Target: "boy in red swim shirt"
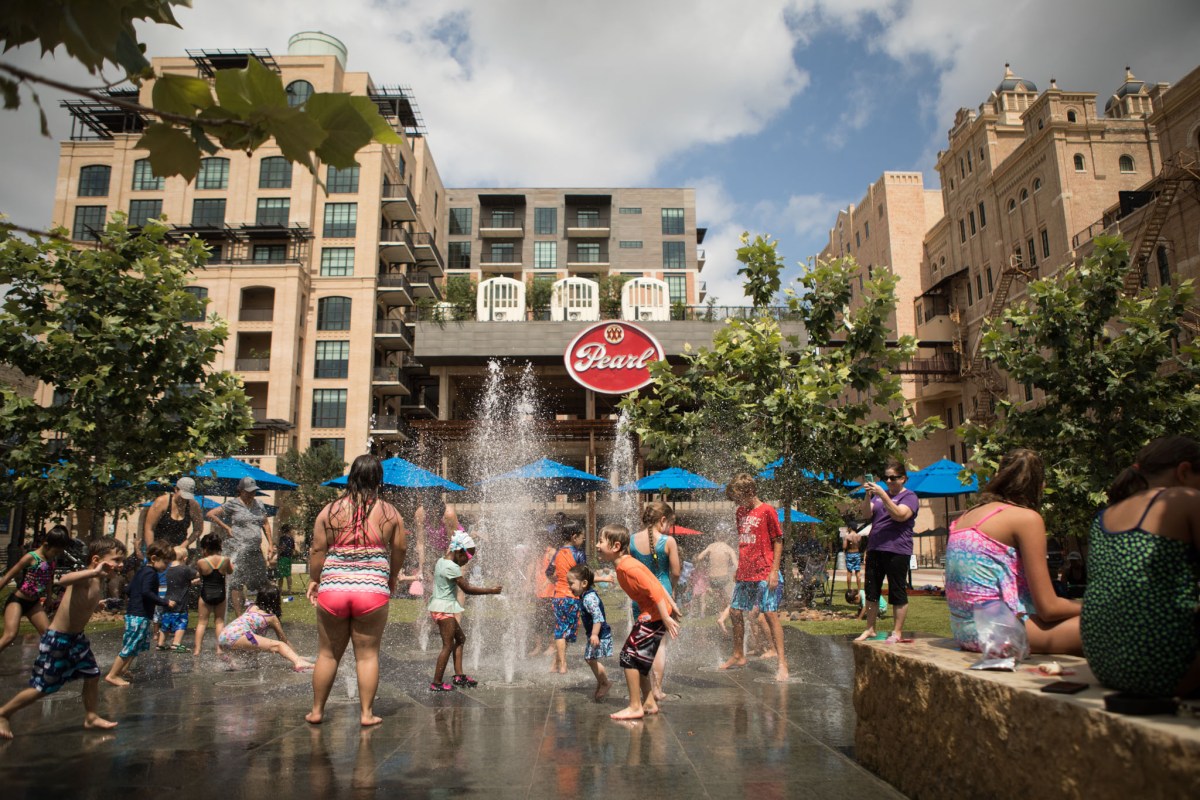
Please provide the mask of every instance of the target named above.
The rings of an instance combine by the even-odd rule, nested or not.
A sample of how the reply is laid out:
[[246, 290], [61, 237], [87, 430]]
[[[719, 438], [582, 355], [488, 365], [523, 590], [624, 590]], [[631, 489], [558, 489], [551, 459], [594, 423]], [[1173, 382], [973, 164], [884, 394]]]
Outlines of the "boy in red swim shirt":
[[651, 682], [648, 677], [664, 633], [669, 633], [673, 639], [678, 636], [679, 624], [671, 615], [676, 609], [673, 602], [653, 572], [629, 554], [630, 531], [622, 525], [607, 525], [599, 533], [596, 547], [598, 558], [614, 564], [618, 584], [643, 612], [634, 623], [620, 655], [620, 663], [626, 676], [630, 700], [626, 708], [609, 716], [615, 720], [634, 720], [659, 711], [658, 706], [651, 692]]

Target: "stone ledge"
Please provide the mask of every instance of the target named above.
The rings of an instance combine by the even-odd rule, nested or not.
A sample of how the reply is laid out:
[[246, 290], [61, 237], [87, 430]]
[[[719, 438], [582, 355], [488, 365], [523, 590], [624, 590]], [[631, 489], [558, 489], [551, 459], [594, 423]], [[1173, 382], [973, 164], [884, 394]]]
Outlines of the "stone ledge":
[[[1112, 714], [1103, 709], [1103, 690], [1082, 658], [1035, 656], [1014, 673], [968, 671], [979, 655], [960, 651], [952, 640], [921, 638], [911, 644], [855, 643], [854, 707], [857, 715], [856, 754], [858, 761], [909, 796], [916, 799], [1045, 797], [1064, 798], [1169, 798], [1200, 797], [1200, 719], [1166, 716], [1136, 717]], [[1039, 689], [1055, 679], [1029, 672], [1031, 667], [1054, 660], [1076, 673], [1061, 679], [1089, 683], [1091, 688], [1076, 695], [1051, 695]]]

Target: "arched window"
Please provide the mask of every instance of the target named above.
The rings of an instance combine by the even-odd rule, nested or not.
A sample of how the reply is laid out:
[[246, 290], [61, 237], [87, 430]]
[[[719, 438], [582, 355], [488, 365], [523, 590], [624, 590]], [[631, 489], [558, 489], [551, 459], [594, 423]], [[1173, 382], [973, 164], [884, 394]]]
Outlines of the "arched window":
[[228, 188], [229, 167], [229, 159], [218, 157], [201, 159], [198, 175], [196, 179], [196, 189], [205, 190], [217, 189], [222, 190]]
[[1121, 173], [1133, 173], [1135, 170], [1135, 166], [1134, 159], [1129, 155], [1122, 155], [1119, 160], [1119, 168]]
[[352, 303], [351, 298], [335, 296], [318, 299], [317, 331], [341, 331], [350, 329], [350, 319]]
[[1042, 187], [1042, 182], [1040, 178], [1035, 178], [1033, 182], [1033, 190], [1035, 193], [1040, 191]]
[[93, 165], [81, 167], [79, 180], [78, 195], [85, 197], [103, 197], [109, 195], [109, 184], [111, 172], [111, 167], [104, 165]]
[[286, 158], [279, 156], [274, 156], [261, 159], [260, 166], [259, 188], [290, 188], [292, 184], [292, 167]]
[[149, 159], [139, 159], [133, 164], [132, 191], [160, 191], [164, 189], [165, 181], [162, 177], [155, 177]]
[[985, 149], [982, 147], [980, 147], [979, 152], [979, 159], [982, 165], [985, 161]]
[[1007, 205], [1008, 212], [1011, 213], [1015, 211], [1017, 203], [1015, 199], [1010, 198]]
[[1073, 158], [1074, 166], [1075, 171], [1080, 172], [1085, 171], [1085, 164], [1084, 157], [1080, 154], [1075, 154]]
[[1023, 188], [1020, 193], [1020, 200], [1022, 204], [1028, 201], [1029, 195], [1028, 190]]
[[286, 86], [286, 93], [289, 106], [293, 108], [303, 106], [313, 93], [313, 87], [311, 83], [303, 80], [296, 80]]
[[1077, 113], [1073, 110], [1067, 110], [1067, 121], [1070, 123], [1075, 123], [1077, 120]]
[[1042, 130], [1044, 126], [1044, 121], [1041, 117], [1037, 121], [1037, 128], [1038, 130]]

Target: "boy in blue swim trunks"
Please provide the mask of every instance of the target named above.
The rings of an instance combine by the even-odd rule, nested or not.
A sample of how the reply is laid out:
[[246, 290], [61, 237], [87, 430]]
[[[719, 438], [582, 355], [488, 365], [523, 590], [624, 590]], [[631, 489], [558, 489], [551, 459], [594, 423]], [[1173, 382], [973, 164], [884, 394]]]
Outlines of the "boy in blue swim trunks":
[[854, 590], [858, 591], [861, 587], [862, 553], [862, 542], [864, 535], [862, 531], [856, 531], [852, 528], [846, 528], [841, 532], [847, 577], [847, 591], [850, 591], [851, 577], [854, 581]]
[[129, 599], [125, 617], [125, 627], [121, 650], [105, 678], [106, 682], [119, 687], [129, 686], [128, 673], [136, 656], [149, 649], [151, 636], [151, 621], [155, 607], [174, 608], [173, 602], [158, 595], [158, 572], [165, 569], [173, 554], [173, 548], [162, 539], [150, 544], [147, 550], [147, 562], [135, 575], [128, 588]]
[[0, 738], [12, 739], [10, 719], [17, 711], [60, 689], [70, 680], [84, 679], [82, 698], [85, 711], [84, 728], [104, 730], [114, 728], [118, 723], [101, 718], [97, 712], [98, 690], [100, 672], [84, 630], [92, 614], [104, 597], [104, 588], [108, 578], [119, 570], [126, 548], [110, 536], [91, 541], [88, 550], [88, 567], [63, 576], [57, 583], [67, 588], [51, 624], [39, 642], [39, 653], [33, 667], [30, 686], [17, 694], [0, 709]]
[[[566, 645], [575, 642], [579, 616], [580, 603], [569, 587], [568, 572], [578, 564], [586, 564], [586, 557], [582, 550], [585, 538], [583, 527], [569, 522], [561, 528], [564, 543], [558, 550], [550, 562], [553, 572], [554, 587], [553, 596], [553, 606], [555, 618], [554, 637], [555, 652], [551, 672], [567, 674]], [[551, 577], [548, 568], [547, 577]]]

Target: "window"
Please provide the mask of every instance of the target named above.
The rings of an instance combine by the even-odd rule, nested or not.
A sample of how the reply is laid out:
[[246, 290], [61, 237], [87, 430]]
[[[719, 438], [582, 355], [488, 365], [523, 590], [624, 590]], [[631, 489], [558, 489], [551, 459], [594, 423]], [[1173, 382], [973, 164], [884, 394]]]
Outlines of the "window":
[[1075, 123], [1077, 120], [1077, 113], [1073, 110], [1068, 110], [1066, 116], [1068, 123]]
[[451, 208], [449, 211], [449, 228], [448, 233], [451, 235], [468, 235], [472, 233], [472, 220], [473, 208]]
[[1031, 238], [1027, 240], [1027, 252], [1029, 253], [1030, 265], [1035, 267], [1037, 264], [1037, 255], [1034, 240]]
[[1044, 121], [1041, 117], [1037, 121], [1037, 128], [1038, 130], [1042, 130], [1044, 126]]
[[1022, 188], [1020, 194], [1020, 200], [1022, 204], [1028, 201], [1029, 197], [1029, 193], [1027, 189]]
[[165, 182], [163, 178], [155, 177], [149, 159], [139, 159], [134, 164], [131, 190], [138, 191], [164, 190]]
[[340, 460], [345, 460], [345, 438], [312, 438], [310, 441], [310, 448], [326, 447], [332, 449], [337, 455]]
[[869, 240], [870, 233], [869, 232], [869, 222], [864, 222], [864, 232], [863, 230], [865, 240]]
[[221, 227], [225, 221], [226, 199], [194, 199], [191, 225], [199, 227]]
[[576, 214], [577, 218], [577, 227], [582, 228], [597, 228], [601, 227], [600, 220], [600, 213], [598, 209], [579, 209]]
[[968, 217], [970, 230], [970, 234], [973, 236], [977, 233], [976, 216], [974, 211], [968, 212]]
[[577, 246], [577, 262], [582, 263], [601, 263], [600, 247], [600, 243], [579, 243]]
[[967, 238], [965, 220], [960, 218], [959, 222], [960, 232], [960, 243], [965, 243]]
[[289, 84], [286, 88], [287, 101], [289, 106], [293, 108], [303, 106], [313, 93], [313, 86], [309, 82], [302, 80], [297, 80]]
[[1040, 192], [1042, 188], [1042, 182], [1040, 178], [1035, 178], [1033, 182], [1033, 189], [1034, 193]]
[[346, 247], [322, 247], [320, 271], [321, 277], [339, 277], [352, 276], [354, 272], [354, 248]]
[[979, 159], [981, 163], [981, 167], [985, 162], [985, 149], [982, 147], [980, 147], [979, 152]]
[[343, 379], [348, 377], [349, 351], [349, 341], [317, 341], [316, 346], [315, 367], [314, 378], [323, 378]]
[[966, 283], [967, 296], [968, 306], [972, 306], [974, 302], [972, 287], [970, 280], [967, 280]]
[[557, 269], [557, 242], [551, 241], [534, 241], [534, 269]]
[[976, 272], [975, 278], [977, 295], [980, 300], [982, 300], [984, 296], [982, 277], [982, 275]]
[[669, 292], [669, 300], [672, 305], [681, 304], [686, 304], [687, 300], [686, 278], [685, 274], [672, 273], [664, 274], [664, 280], [667, 284]]
[[396, 156], [399, 176], [399, 181], [404, 183], [406, 170], [406, 161], [401, 153], [397, 152]]
[[1119, 168], [1121, 173], [1133, 173], [1135, 170], [1135, 166], [1133, 158], [1128, 155], [1122, 155], [1119, 160]]
[[861, 245], [860, 235], [856, 230], [855, 235], [855, 247], [860, 249]]
[[516, 263], [515, 258], [515, 249], [513, 243], [509, 242], [507, 243], [492, 243], [489, 248], [485, 260], [489, 263]]
[[1015, 244], [1013, 252], [1013, 263], [1017, 265], [1023, 265], [1023, 260], [1021, 248], [1019, 244]]
[[990, 294], [994, 291], [993, 276], [992, 270], [989, 264], [985, 269], [986, 275], [988, 293]]
[[329, 193], [357, 193], [359, 189], [359, 182], [360, 168], [357, 164], [347, 169], [338, 169], [332, 166], [327, 167], [326, 187]]
[[1033, 389], [1032, 384], [1026, 383], [1024, 386], [1024, 398], [1027, 402], [1033, 400]]
[[1010, 214], [1015, 211], [1016, 207], [1016, 203], [1015, 199], [1010, 198], [1007, 205], [1007, 209]]
[[129, 225], [134, 226], [140, 226], [144, 225], [151, 219], [161, 217], [162, 211], [162, 199], [156, 199], [154, 200], [134, 200], [130, 202], [129, 221]]
[[75, 211], [72, 239], [79, 241], [98, 241], [99, 233], [103, 230], [107, 214], [107, 206], [78, 206]]
[[642, 214], [642, 209], [639, 207], [619, 207], [619, 214], [623, 214], [638, 215]]
[[619, 242], [619, 249], [643, 249], [643, 242], [634, 240], [623, 240]]
[[466, 269], [471, 267], [471, 242], [456, 241], [448, 243], [448, 267], [454, 269]]
[[968, 173], [973, 173], [973, 167], [972, 154], [969, 149], [966, 154]]
[[80, 173], [78, 191], [78, 196], [85, 197], [103, 197], [109, 195], [109, 185], [111, 173], [111, 167], [104, 165], [93, 165], [81, 168]]
[[229, 159], [217, 157], [202, 159], [194, 188], [201, 190], [222, 190], [228, 188], [229, 165]]
[[1159, 246], [1156, 250], [1156, 257], [1160, 286], [1167, 286], [1171, 284], [1170, 272], [1170, 268], [1167, 251], [1164, 246]]
[[313, 393], [312, 428], [341, 428], [345, 426], [347, 393], [347, 389], [315, 389]]
[[1047, 229], [1042, 229], [1040, 233], [1043, 257], [1049, 258], [1050, 254], [1050, 244]]
[[278, 244], [271, 245], [255, 245], [252, 252], [252, 260], [256, 263], [282, 263], [286, 261], [286, 245]]
[[535, 235], [554, 235], [557, 231], [557, 208], [535, 208]]
[[979, 220], [979, 224], [981, 229], [986, 228], [987, 222], [986, 216], [985, 205], [982, 201], [978, 204]]
[[1074, 167], [1075, 171], [1080, 172], [1085, 171], [1085, 163], [1083, 155], [1079, 154], [1075, 154], [1073, 158]]
[[323, 236], [327, 238], [351, 238], [355, 236], [356, 229], [357, 203], [327, 203], [324, 212], [324, 225]]
[[669, 241], [663, 243], [663, 265], [664, 269], [677, 269], [686, 268], [686, 243], [681, 241]]
[[207, 303], [208, 293], [208, 289], [204, 287], [185, 287], [184, 291], [190, 294], [198, 300], [201, 305], [198, 310], [185, 316], [181, 321], [188, 322], [201, 322], [205, 320], [205, 307]]
[[289, 221], [290, 198], [260, 198], [257, 202], [256, 225], [287, 226]]
[[490, 228], [512, 229], [517, 227], [515, 211], [511, 209], [494, 209], [490, 211]]
[[336, 331], [349, 330], [352, 302], [350, 298], [334, 296], [319, 299], [317, 306], [317, 331]]
[[661, 220], [662, 234], [667, 235], [680, 235], [684, 234], [684, 209], [680, 208], [663, 208], [661, 211]]
[[965, 161], [961, 156], [959, 161], [960, 171], [960, 177], [965, 178], [966, 174], [965, 169]]
[[292, 183], [292, 170], [291, 165], [286, 158], [273, 156], [262, 159], [260, 165], [259, 188], [290, 188]]

